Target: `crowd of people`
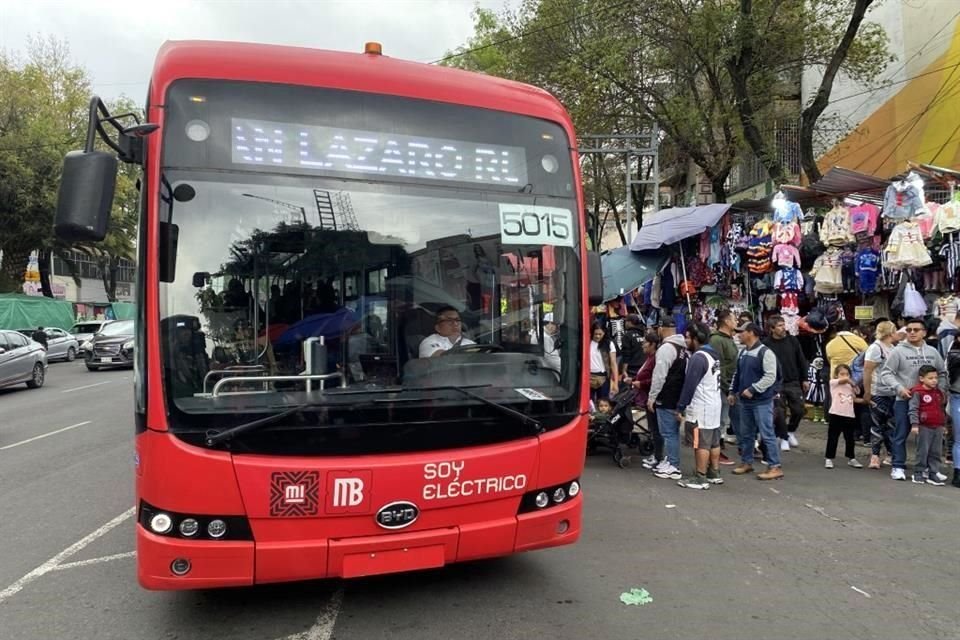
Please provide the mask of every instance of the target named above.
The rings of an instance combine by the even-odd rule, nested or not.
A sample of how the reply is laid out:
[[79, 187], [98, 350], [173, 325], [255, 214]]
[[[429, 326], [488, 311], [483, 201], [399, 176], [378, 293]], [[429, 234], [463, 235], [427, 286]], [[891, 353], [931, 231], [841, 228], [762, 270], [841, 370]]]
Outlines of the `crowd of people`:
[[[960, 423], [960, 340], [955, 340], [944, 358], [922, 319], [906, 318], [899, 327], [885, 318], [852, 329], [845, 320], [835, 324], [825, 345], [824, 358], [809, 362], [797, 338], [787, 332], [783, 317], [771, 314], [762, 328], [750, 314], [719, 310], [714, 328], [698, 323], [688, 324], [680, 336], [672, 320], [666, 317], [659, 326], [645, 329], [637, 315], [628, 316], [619, 352], [601, 324], [593, 325], [590, 349], [590, 387], [597, 419], [611, 412], [622, 390], [635, 390], [634, 408], [644, 410], [654, 452], [641, 463], [658, 478], [674, 480], [682, 487], [701, 490], [723, 483], [720, 466], [733, 466], [733, 475], [753, 474], [757, 463], [767, 467], [755, 473], [759, 480], [770, 481], [784, 478], [782, 453], [799, 446], [798, 431], [810, 404], [817, 409], [812, 418], [828, 423], [823, 467], [834, 470], [840, 438], [844, 440], [843, 457], [850, 468], [890, 469], [891, 479], [927, 485], [960, 487], [960, 441], [955, 432]], [[685, 474], [681, 469], [680, 453], [683, 442], [694, 448], [694, 467]], [[855, 454], [857, 442], [870, 447], [870, 459], [865, 466]], [[917, 446], [913, 466], [908, 468], [907, 444], [912, 433]], [[735, 445], [739, 464], [726, 455], [725, 444]], [[952, 480], [941, 468], [953, 462]], [[948, 430], [952, 435], [953, 447], [945, 447]]]

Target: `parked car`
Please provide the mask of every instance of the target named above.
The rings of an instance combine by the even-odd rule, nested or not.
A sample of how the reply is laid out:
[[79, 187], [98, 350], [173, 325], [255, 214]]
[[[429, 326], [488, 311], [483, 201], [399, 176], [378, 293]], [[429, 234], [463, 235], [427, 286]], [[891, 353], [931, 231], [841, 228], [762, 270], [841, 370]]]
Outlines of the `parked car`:
[[[48, 361], [61, 360], [72, 362], [76, 358], [79, 351], [79, 342], [73, 335], [59, 328], [45, 328], [44, 331], [47, 336], [47, 355]], [[19, 332], [31, 339], [35, 330], [25, 329], [20, 329]]]
[[0, 330], [0, 387], [4, 387], [25, 382], [29, 388], [37, 388], [43, 386], [47, 367], [47, 353], [39, 343], [33, 341], [17, 331], [7, 330]]
[[132, 367], [134, 352], [134, 323], [131, 319], [107, 323], [90, 341], [91, 347], [85, 354], [85, 361], [87, 369], [94, 371], [104, 368], [119, 367]]
[[85, 344], [99, 331], [107, 324], [113, 321], [109, 320], [94, 320], [90, 321], [77, 322], [68, 332], [76, 338], [79, 344], [78, 355], [82, 357], [85, 356]]

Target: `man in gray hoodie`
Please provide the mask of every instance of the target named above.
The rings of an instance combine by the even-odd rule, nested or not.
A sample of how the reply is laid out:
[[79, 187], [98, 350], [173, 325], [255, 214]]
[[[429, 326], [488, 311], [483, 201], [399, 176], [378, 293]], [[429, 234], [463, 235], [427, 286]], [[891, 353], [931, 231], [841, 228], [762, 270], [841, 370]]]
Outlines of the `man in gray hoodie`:
[[910, 389], [917, 384], [919, 370], [922, 365], [930, 365], [935, 367], [939, 376], [939, 387], [946, 397], [948, 386], [948, 378], [944, 361], [938, 351], [925, 343], [926, 327], [922, 319], [911, 318], [905, 324], [907, 338], [892, 349], [879, 374], [879, 383], [883, 386], [896, 391], [897, 399], [894, 403], [894, 411], [895, 429], [892, 438], [892, 479], [906, 481], [906, 445], [911, 429], [908, 411], [911, 394]]
[[688, 354], [685, 336], [677, 335], [675, 325], [671, 318], [664, 318], [660, 328], [660, 336], [663, 341], [655, 353], [655, 362], [648, 402], [648, 411], [656, 411], [658, 429], [664, 440], [665, 456], [660, 465], [652, 471], [658, 478], [678, 480], [682, 478], [680, 467], [680, 425], [676, 415], [677, 404], [683, 387]]

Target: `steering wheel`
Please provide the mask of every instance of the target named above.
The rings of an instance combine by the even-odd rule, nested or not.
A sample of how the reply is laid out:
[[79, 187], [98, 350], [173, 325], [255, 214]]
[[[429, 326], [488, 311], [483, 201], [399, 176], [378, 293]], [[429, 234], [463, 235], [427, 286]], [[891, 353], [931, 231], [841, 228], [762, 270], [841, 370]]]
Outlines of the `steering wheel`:
[[464, 345], [462, 344], [445, 351], [443, 355], [466, 353], [491, 353], [500, 352], [504, 350], [503, 346], [495, 343], [485, 343], [481, 344], [474, 344]]

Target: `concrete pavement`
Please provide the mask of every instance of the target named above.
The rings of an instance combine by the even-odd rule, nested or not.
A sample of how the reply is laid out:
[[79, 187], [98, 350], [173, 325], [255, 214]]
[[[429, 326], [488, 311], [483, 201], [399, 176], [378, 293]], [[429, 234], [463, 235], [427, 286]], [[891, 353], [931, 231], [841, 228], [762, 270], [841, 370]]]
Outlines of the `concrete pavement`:
[[[960, 490], [939, 488], [892, 482], [886, 473], [839, 466], [830, 472], [822, 468], [822, 427], [804, 425], [800, 450], [784, 454], [785, 480], [769, 483], [726, 475], [727, 484], [702, 492], [682, 489], [637, 467], [621, 471], [604, 455], [590, 457], [583, 478], [586, 495], [585, 532], [577, 546], [432, 571], [344, 582], [330, 581], [209, 592], [153, 593], [139, 589], [133, 572], [133, 507], [131, 371], [87, 372], [81, 363], [53, 363], [44, 389], [0, 392], [0, 594], [0, 637], [5, 639], [280, 638], [575, 638], [728, 637], [956, 638], [956, 592], [960, 570]], [[654, 600], [646, 606], [624, 606], [618, 596], [633, 587], [647, 588]]]

